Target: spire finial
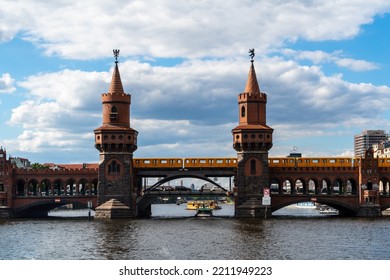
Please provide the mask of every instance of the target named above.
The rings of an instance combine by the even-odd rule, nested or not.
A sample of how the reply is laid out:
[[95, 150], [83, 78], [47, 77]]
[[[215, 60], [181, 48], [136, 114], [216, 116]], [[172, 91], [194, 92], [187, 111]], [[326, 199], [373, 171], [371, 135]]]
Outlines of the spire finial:
[[113, 53], [115, 58], [115, 63], [118, 64], [118, 58], [120, 50], [118, 49], [113, 49]]
[[249, 49], [249, 56], [251, 57], [251, 61], [253, 64], [254, 60], [255, 54], [255, 49]]

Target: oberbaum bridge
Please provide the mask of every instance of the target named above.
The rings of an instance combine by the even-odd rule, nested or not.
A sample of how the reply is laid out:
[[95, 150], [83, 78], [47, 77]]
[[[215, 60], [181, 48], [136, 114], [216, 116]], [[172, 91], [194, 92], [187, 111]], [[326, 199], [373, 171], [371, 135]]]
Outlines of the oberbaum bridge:
[[[109, 89], [107, 93], [102, 94], [102, 125], [94, 130], [96, 148], [100, 154], [99, 164], [81, 164], [60, 166], [56, 169], [37, 169], [17, 167], [9, 156], [8, 160], [5, 148], [0, 147], [0, 218], [47, 216], [48, 211], [63, 205], [70, 204], [94, 208], [96, 218], [131, 218], [151, 216], [151, 204], [159, 197], [204, 197], [229, 196], [233, 198], [235, 203], [234, 216], [238, 218], [266, 218], [271, 216], [274, 211], [289, 205], [307, 201], [325, 204], [338, 210], [341, 216], [380, 217], [384, 209], [390, 208], [390, 159], [373, 157], [372, 150], [368, 149], [363, 157], [347, 158], [334, 157], [320, 158], [290, 157], [269, 158], [268, 153], [273, 144], [273, 129], [267, 125], [266, 118], [267, 94], [260, 91], [254, 67], [254, 49], [249, 51], [251, 59], [248, 77], [244, 91], [238, 94], [238, 125], [232, 129], [233, 147], [237, 152], [236, 158], [133, 158], [133, 154], [137, 147], [138, 132], [130, 127], [130, 113], [131, 95], [124, 92], [118, 66], [119, 50], [114, 50], [115, 64]], [[181, 178], [198, 178], [215, 185], [214, 190], [164, 189], [164, 185]], [[211, 178], [220, 178], [225, 177], [229, 179], [229, 189], [224, 188]], [[161, 178], [154, 185], [150, 186], [146, 184], [148, 178]]]

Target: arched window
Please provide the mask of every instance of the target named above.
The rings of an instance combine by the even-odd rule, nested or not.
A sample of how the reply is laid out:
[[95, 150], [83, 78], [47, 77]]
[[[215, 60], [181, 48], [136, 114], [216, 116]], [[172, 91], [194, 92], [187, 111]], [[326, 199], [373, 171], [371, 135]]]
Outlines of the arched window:
[[254, 159], [253, 158], [250, 162], [250, 173], [253, 175], [257, 174], [256, 173], [256, 160]]
[[241, 109], [241, 117], [245, 117], [246, 113], [245, 106], [242, 106]]
[[111, 175], [116, 175], [120, 173], [120, 165], [114, 160], [108, 167], [108, 174]]
[[117, 119], [118, 117], [118, 110], [114, 105], [111, 109], [110, 115], [110, 119]]

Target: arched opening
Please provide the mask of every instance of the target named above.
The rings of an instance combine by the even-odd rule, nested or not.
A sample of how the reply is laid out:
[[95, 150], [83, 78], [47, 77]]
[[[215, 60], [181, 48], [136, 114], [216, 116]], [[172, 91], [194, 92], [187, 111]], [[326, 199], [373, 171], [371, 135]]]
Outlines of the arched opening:
[[188, 205], [193, 202], [206, 201], [221, 201], [232, 202], [231, 191], [231, 177], [206, 177], [202, 175], [187, 173], [164, 177], [151, 177], [139, 178], [139, 187], [142, 198], [139, 202], [139, 207], [140, 211], [148, 211], [150, 216], [152, 209], [152, 204], [168, 204], [175, 203], [179, 205], [186, 201]]
[[379, 183], [379, 191], [380, 195], [387, 196], [390, 194], [390, 190], [389, 181], [387, 178], [382, 178]]
[[283, 184], [282, 188], [283, 194], [292, 194], [292, 185], [290, 181], [290, 179], [289, 181], [288, 179], [284, 181]]
[[65, 193], [63, 183], [64, 182], [60, 179], [56, 179], [54, 182], [54, 195], [64, 195]]
[[256, 175], [256, 160], [254, 159], [253, 158], [250, 162], [250, 171], [251, 175]]
[[68, 179], [66, 182], [66, 194], [73, 195], [76, 193], [76, 187], [75, 180], [73, 179]]
[[44, 196], [51, 195], [50, 185], [51, 185], [49, 180], [48, 179], [44, 179], [43, 181], [42, 179], [41, 186], [41, 195]]
[[282, 194], [282, 190], [281, 192], [279, 181], [276, 179], [272, 179], [270, 187], [270, 192], [274, 194]]
[[343, 184], [342, 180], [338, 178], [339, 179], [334, 180], [331, 190], [331, 194], [342, 194], [343, 192]]
[[88, 188], [88, 182], [84, 177], [83, 179], [79, 180], [77, 192], [79, 193], [77, 194], [85, 195], [90, 193], [90, 190]]
[[245, 106], [241, 106], [241, 117], [245, 117], [246, 115], [246, 111]]
[[36, 179], [31, 179], [28, 183], [28, 195], [36, 196], [39, 193], [38, 182]]
[[327, 179], [323, 179], [322, 181], [321, 194], [322, 194], [326, 195], [331, 194], [331, 187], [330, 187], [331, 185], [329, 180]]
[[23, 179], [19, 179], [17, 182], [17, 191], [16, 195], [19, 196], [24, 196], [25, 194], [25, 181]]
[[98, 180], [96, 177], [94, 180], [93, 178], [90, 188], [90, 194], [95, 195], [97, 195], [97, 190]]
[[295, 186], [296, 192], [294, 193], [301, 194], [306, 194], [306, 187], [303, 180], [299, 179], [297, 181], [296, 179]]
[[310, 179], [308, 183], [308, 194], [318, 194], [319, 192], [318, 188], [318, 184], [316, 180], [314, 179]]
[[118, 117], [118, 110], [114, 105], [111, 109], [110, 115], [110, 119], [113, 120], [117, 119]]

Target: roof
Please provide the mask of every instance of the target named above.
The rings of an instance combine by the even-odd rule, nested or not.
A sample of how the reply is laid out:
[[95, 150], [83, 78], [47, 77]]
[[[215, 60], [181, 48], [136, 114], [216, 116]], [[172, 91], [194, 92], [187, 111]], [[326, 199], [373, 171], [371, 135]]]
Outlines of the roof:
[[253, 62], [252, 61], [251, 66], [248, 75], [247, 83], [246, 84], [245, 91], [243, 92], [254, 94], [260, 94], [260, 90], [256, 75], [256, 74]]

